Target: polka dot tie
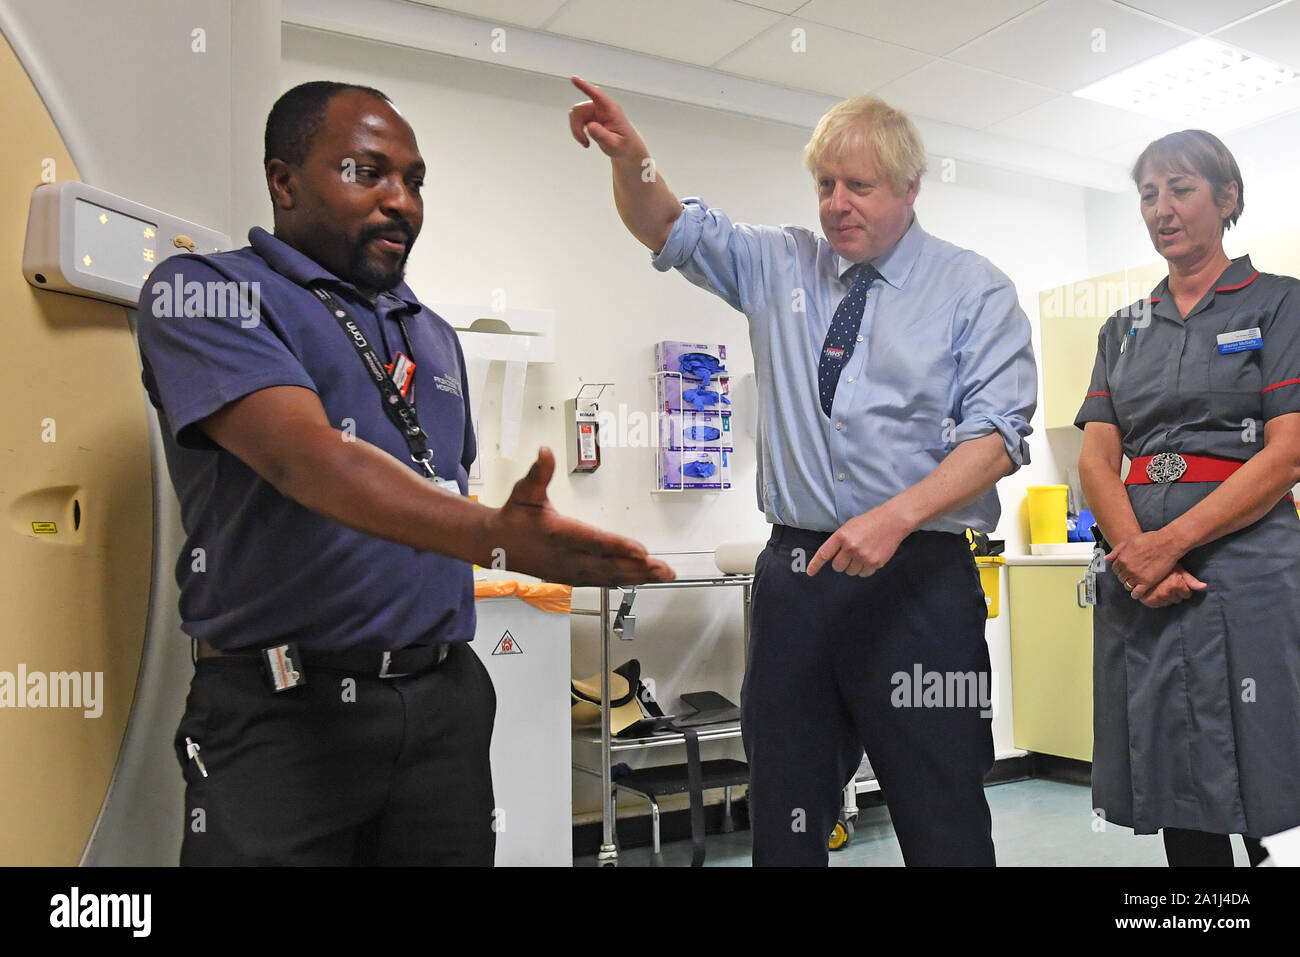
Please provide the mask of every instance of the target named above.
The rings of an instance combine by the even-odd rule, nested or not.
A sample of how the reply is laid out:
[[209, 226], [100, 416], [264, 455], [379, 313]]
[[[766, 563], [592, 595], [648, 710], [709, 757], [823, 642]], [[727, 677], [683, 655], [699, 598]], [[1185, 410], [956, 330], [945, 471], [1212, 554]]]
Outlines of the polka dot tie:
[[818, 383], [820, 403], [825, 415], [830, 417], [833, 400], [843, 367], [849, 361], [856, 343], [864, 311], [866, 295], [871, 284], [880, 274], [871, 264], [858, 264], [849, 271], [852, 276], [850, 289], [838, 306], [832, 320], [820, 355], [818, 371]]

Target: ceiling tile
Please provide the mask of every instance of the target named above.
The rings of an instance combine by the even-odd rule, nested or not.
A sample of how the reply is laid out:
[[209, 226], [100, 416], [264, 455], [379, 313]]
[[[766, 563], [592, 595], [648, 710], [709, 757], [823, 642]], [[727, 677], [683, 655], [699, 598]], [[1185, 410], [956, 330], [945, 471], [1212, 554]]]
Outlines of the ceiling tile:
[[[954, 60], [1069, 93], [1099, 79], [1189, 41], [1188, 35], [1101, 0], [1050, 0], [1019, 19], [979, 39], [951, 55]], [[1105, 45], [1101, 52], [1092, 51], [1098, 40]]]
[[1127, 171], [1155, 137], [1149, 137], [1143, 136], [1120, 141], [1106, 147], [1091, 151], [1091, 155], [1099, 159], [1110, 160], [1120, 165]]
[[488, 20], [534, 28], [539, 27], [564, 4], [566, 0], [502, 0], [414, 0], [419, 3]]
[[1118, 0], [1122, 5], [1137, 9], [1201, 33], [1208, 33], [1269, 6], [1278, 0]]
[[950, 0], [876, 0], [868, 4], [860, 0], [811, 0], [798, 9], [798, 18], [833, 26], [934, 55], [943, 55], [1036, 5], [1042, 0], [986, 0], [982, 3], [955, 3]]
[[1056, 97], [1053, 91], [939, 59], [874, 91], [879, 97], [909, 113], [978, 130]]
[[1215, 38], [1277, 62], [1292, 69], [1300, 70], [1300, 3], [1292, 2], [1216, 34]]
[[1061, 96], [989, 126], [986, 131], [1046, 147], [1083, 155], [1098, 155], [1126, 167], [1138, 154], [1129, 154], [1126, 149], [1112, 149], [1118, 144], [1142, 138], [1144, 144], [1172, 130], [1169, 124], [1149, 117], [1071, 96]]
[[[794, 88], [845, 97], [867, 93], [932, 61], [932, 57], [842, 30], [791, 18], [785, 20], [715, 65], [721, 70]], [[803, 52], [795, 52], [791, 32], [795, 29], [805, 30]]]
[[739, 0], [748, 5], [754, 6], [784, 14], [791, 14], [805, 4], [808, 0]]
[[547, 26], [549, 31], [675, 60], [700, 65], [710, 65], [781, 19], [780, 14], [731, 0], [657, 0], [652, 4], [636, 0], [571, 0]]

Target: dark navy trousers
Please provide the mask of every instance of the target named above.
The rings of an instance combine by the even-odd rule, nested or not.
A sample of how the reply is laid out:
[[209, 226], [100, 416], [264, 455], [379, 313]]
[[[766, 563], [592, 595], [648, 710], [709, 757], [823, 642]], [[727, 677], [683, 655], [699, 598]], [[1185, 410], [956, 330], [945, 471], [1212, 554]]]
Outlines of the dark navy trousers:
[[750, 643], [741, 703], [743, 740], [750, 767], [749, 801], [755, 865], [824, 866], [828, 861], [828, 841], [842, 802], [842, 791], [857, 770], [864, 748], [878, 779], [907, 865], [994, 865], [995, 858], [983, 781], [993, 762], [990, 665], [984, 633], [986, 607], [975, 564], [963, 535], [920, 531], [906, 538], [888, 564], [867, 579], [838, 573], [828, 565], [811, 578], [804, 570], [829, 534], [776, 526], [757, 564], [752, 594]]

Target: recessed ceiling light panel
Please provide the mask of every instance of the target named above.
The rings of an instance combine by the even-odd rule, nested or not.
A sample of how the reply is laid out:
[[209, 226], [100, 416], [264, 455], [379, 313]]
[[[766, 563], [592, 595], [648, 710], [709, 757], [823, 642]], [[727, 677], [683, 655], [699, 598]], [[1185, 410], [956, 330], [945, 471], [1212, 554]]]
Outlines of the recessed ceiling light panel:
[[1229, 106], [1295, 81], [1300, 75], [1297, 71], [1206, 38], [1201, 38], [1105, 78], [1077, 91], [1073, 95], [1163, 120], [1182, 122]]

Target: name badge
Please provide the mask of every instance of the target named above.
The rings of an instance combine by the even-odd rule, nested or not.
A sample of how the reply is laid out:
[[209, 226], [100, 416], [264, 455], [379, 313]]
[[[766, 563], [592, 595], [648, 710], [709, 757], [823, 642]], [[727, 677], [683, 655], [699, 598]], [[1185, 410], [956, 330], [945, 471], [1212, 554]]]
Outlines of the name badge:
[[385, 367], [403, 397], [407, 396], [409, 388], [415, 369], [415, 363], [408, 357], [400, 351], [395, 354], [393, 362]]
[[1218, 352], [1225, 355], [1250, 350], [1262, 348], [1262, 335], [1259, 326], [1223, 334], [1217, 336]]
[[1106, 549], [1098, 545], [1094, 549], [1093, 556], [1089, 564], [1084, 581], [1085, 587], [1084, 598], [1085, 604], [1096, 605], [1098, 596], [1097, 583], [1097, 576], [1106, 572], [1107, 568], [1105, 559]]
[[455, 479], [441, 478], [434, 478], [433, 481], [436, 486], [443, 490], [458, 496], [461, 494], [457, 481]]

